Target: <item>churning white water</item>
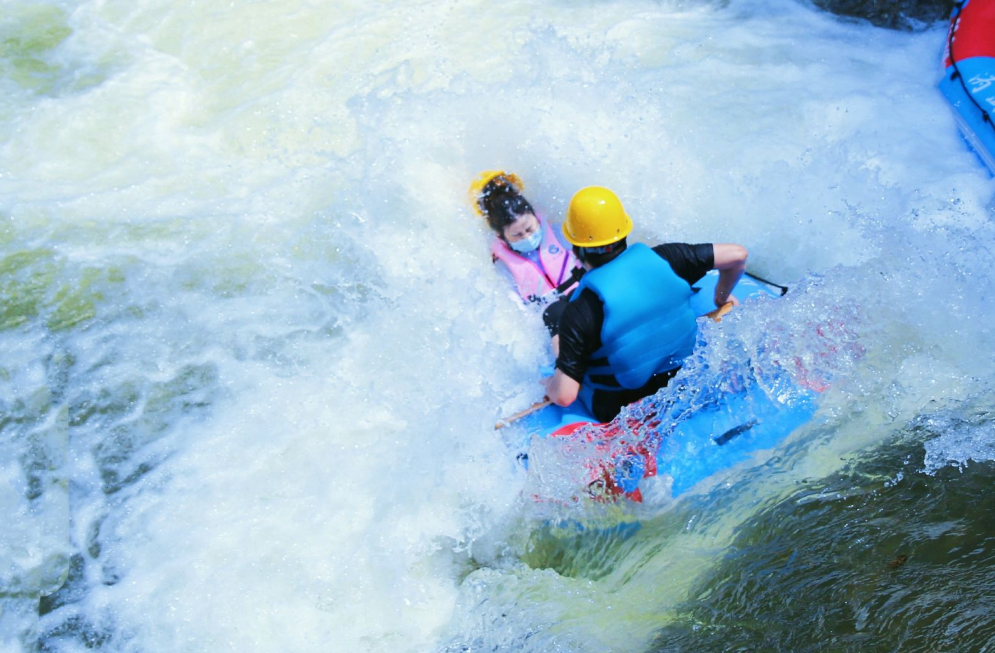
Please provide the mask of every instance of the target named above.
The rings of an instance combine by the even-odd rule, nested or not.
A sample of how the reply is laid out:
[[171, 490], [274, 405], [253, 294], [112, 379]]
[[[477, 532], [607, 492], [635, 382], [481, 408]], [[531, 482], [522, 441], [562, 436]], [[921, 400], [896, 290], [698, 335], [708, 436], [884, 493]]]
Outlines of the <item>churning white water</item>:
[[[904, 34], [839, 20], [802, 4], [756, 0], [599, 2], [94, 0], [77, 2], [2, 1], [0, 15], [0, 434], [0, 650], [230, 651], [641, 650], [659, 624], [644, 617], [665, 609], [721, 551], [742, 518], [786, 492], [793, 479], [828, 473], [882, 438], [874, 426], [905, 423], [931, 411], [991, 406], [992, 181], [961, 139], [935, 84], [944, 28]], [[634, 219], [637, 241], [742, 242], [754, 272], [792, 286], [788, 297], [737, 317], [728, 328], [755, 342], [776, 325], [790, 335], [844, 316], [864, 355], [838, 366], [802, 336], [790, 352], [834, 374], [813, 428], [794, 439], [777, 466], [738, 470], [743, 493], [685, 525], [660, 508], [609, 574], [572, 577], [522, 562], [532, 508], [519, 497], [526, 480], [506, 436], [493, 432], [494, 421], [541, 398], [535, 369], [550, 359], [540, 318], [519, 308], [487, 255], [488, 230], [467, 208], [466, 187], [479, 170], [515, 170], [535, 207], [558, 222], [571, 193], [591, 183], [613, 187]], [[978, 426], [931, 441], [930, 465], [992, 459], [995, 434]], [[734, 346], [713, 355], [735, 360]]]

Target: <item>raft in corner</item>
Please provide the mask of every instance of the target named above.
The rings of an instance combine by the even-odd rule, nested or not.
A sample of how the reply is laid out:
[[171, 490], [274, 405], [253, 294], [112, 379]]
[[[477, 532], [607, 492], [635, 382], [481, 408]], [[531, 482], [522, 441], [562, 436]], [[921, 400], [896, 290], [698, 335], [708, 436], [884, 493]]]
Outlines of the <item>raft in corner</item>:
[[991, 174], [995, 175], [995, 109], [995, 37], [995, 0], [968, 0], [954, 9], [947, 35], [943, 59], [943, 75], [937, 86], [951, 106], [957, 125], [967, 141], [989, 169]]

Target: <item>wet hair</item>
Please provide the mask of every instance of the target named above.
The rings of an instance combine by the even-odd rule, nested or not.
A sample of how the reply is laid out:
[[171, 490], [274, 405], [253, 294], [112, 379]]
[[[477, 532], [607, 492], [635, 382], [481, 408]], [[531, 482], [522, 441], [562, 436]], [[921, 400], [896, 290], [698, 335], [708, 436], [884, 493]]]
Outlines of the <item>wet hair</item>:
[[600, 247], [587, 247], [573, 246], [573, 251], [578, 260], [582, 263], [587, 263], [596, 268], [606, 264], [614, 259], [624, 251], [627, 247], [626, 238], [622, 239], [614, 243]]
[[480, 207], [490, 226], [500, 236], [504, 240], [504, 229], [523, 215], [534, 213], [533, 207], [518, 191], [501, 177], [497, 177], [485, 185], [478, 202]]

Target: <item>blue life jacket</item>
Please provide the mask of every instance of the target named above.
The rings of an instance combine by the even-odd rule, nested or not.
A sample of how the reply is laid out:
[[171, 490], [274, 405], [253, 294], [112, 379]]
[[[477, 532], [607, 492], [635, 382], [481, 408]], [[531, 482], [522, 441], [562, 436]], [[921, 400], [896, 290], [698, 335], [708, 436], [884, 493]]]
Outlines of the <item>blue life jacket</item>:
[[579, 297], [584, 288], [591, 288], [604, 304], [604, 320], [601, 332], [602, 346], [592, 354], [587, 371], [582, 383], [581, 399], [589, 408], [594, 390], [617, 391], [642, 388], [654, 374], [677, 369], [692, 351], [696, 337], [696, 316], [689, 301], [693, 293], [688, 283], [674, 272], [669, 263], [645, 244], [633, 244], [615, 259], [600, 267], [585, 273], [572, 299]]

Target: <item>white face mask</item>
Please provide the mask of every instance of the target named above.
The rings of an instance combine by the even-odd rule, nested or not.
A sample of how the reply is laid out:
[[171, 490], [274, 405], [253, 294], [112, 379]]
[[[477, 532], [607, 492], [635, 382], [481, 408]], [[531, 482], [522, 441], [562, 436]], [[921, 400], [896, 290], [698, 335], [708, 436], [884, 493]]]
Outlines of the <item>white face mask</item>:
[[509, 243], [510, 247], [517, 252], [524, 253], [535, 251], [540, 245], [542, 238], [541, 228], [537, 228], [532, 234], [516, 242]]

